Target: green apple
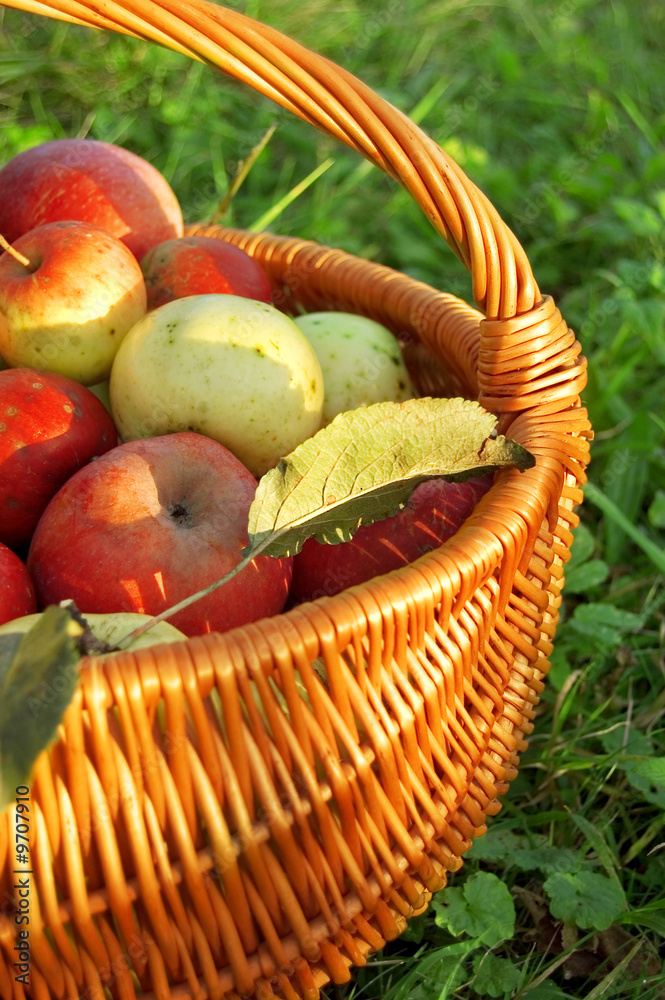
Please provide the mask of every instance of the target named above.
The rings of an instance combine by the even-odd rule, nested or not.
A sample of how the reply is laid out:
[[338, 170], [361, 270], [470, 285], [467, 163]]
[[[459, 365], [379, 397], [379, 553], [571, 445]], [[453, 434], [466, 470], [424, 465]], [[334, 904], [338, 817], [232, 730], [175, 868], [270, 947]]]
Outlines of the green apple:
[[103, 381], [90, 386], [88, 387], [93, 393], [103, 404], [109, 413], [111, 413], [110, 394], [110, 383], [109, 378]]
[[307, 338], [293, 320], [266, 302], [225, 294], [207, 294], [175, 299], [146, 314], [126, 335], [114, 360], [110, 381], [111, 411], [123, 442], [183, 431], [194, 431], [219, 441], [258, 478], [320, 427], [324, 395], [323, 375], [317, 357]]
[[316, 312], [297, 317], [295, 321], [310, 342], [318, 358], [323, 374], [325, 393], [322, 426], [326, 426], [338, 413], [384, 401], [400, 402], [415, 397], [416, 393], [402, 356], [398, 342], [391, 332], [380, 323], [359, 315], [337, 312]]
[[[113, 645], [117, 643], [141, 624], [149, 620], [150, 616], [138, 613], [85, 614], [84, 616], [95, 636], [99, 639]], [[163, 620], [149, 629], [130, 644], [127, 650], [132, 651], [160, 643], [167, 643], [187, 640], [187, 636], [168, 622]], [[8, 622], [0, 626], [0, 635], [26, 633], [41, 617], [41, 613], [37, 612]]]

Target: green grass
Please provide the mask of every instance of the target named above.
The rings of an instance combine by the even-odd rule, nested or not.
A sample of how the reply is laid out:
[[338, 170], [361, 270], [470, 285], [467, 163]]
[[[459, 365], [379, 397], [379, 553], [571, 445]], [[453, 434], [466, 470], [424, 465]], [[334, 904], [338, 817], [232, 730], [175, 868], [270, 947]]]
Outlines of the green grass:
[[[524, 244], [542, 290], [553, 294], [589, 358], [590, 381], [584, 395], [596, 432], [587, 498], [574, 549], [552, 667], [528, 751], [499, 815], [433, 905], [346, 986], [327, 991], [335, 1000], [437, 1000], [483, 996], [551, 1000], [565, 998], [658, 1000], [665, 996], [665, 654], [665, 93], [663, 87], [665, 8], [660, 0], [511, 0], [464, 4], [456, 0], [415, 0], [407, 5], [375, 0], [309, 0], [305, 3], [249, 1], [241, 8], [337, 60], [419, 121], [487, 194]], [[50, 137], [84, 135], [121, 143], [152, 160], [173, 184], [189, 220], [209, 219], [227, 192], [238, 165], [274, 122], [276, 131], [234, 199], [224, 221], [249, 228], [272, 209], [271, 230], [296, 234], [373, 258], [468, 299], [470, 279], [404, 192], [357, 157], [252, 93], [175, 54], [137, 43], [6, 11], [0, 32], [0, 160]], [[319, 167], [317, 179], [294, 200], [287, 194]]]

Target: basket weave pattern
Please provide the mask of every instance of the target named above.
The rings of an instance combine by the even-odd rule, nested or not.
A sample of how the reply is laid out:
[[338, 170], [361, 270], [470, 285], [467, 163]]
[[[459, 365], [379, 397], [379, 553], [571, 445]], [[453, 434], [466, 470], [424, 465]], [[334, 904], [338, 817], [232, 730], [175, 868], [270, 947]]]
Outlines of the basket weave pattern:
[[55, 746], [38, 759], [31, 790], [31, 970], [28, 988], [14, 981], [15, 895], [11, 845], [14, 813], [0, 819], [0, 998], [103, 996], [105, 987], [113, 997], [314, 999], [326, 981], [341, 983], [424, 907], [498, 808], [525, 744], [548, 664], [588, 454], [589, 422], [579, 400], [586, 373], [579, 345], [550, 298], [541, 296], [522, 248], [487, 200], [448, 157], [411, 122], [344, 71], [264, 26], [209, 3], [141, 0], [97, 3], [12, 1], [11, 6], [145, 37], [208, 62], [254, 87], [366, 156], [406, 187], [472, 275], [475, 308], [388, 269], [304, 240], [192, 225], [189, 232], [228, 238], [257, 258], [272, 279], [276, 303], [286, 309], [341, 309], [365, 314], [388, 325], [399, 336], [421, 392], [456, 391], [499, 413], [502, 428], [536, 455], [537, 465], [526, 473], [503, 472], [454, 539], [403, 570], [233, 632], [87, 661]]

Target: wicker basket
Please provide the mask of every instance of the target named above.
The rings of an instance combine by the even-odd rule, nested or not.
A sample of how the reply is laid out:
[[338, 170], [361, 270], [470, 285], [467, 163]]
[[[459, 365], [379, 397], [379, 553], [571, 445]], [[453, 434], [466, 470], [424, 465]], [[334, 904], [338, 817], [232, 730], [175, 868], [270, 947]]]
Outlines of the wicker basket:
[[586, 371], [579, 345], [549, 297], [541, 297], [523, 250], [487, 200], [448, 157], [408, 119], [343, 70], [261, 24], [202, 0], [104, 0], [4, 0], [6, 5], [147, 38], [198, 58], [245, 82], [373, 161], [406, 188], [471, 273], [477, 309], [383, 267], [302, 240], [193, 226], [191, 231], [229, 238], [258, 258], [271, 277], [278, 305], [355, 311], [382, 321], [409, 343], [407, 352], [423, 392], [441, 389], [438, 361], [460, 391], [500, 415], [501, 428], [537, 455], [536, 467], [524, 473], [502, 473], [455, 538], [408, 568], [242, 629], [86, 663], [55, 747], [37, 761], [31, 792], [30, 985], [16, 981], [14, 908], [21, 905], [9, 846], [16, 816], [0, 817], [0, 997], [112, 997], [314, 999], [325, 982], [339, 983], [422, 910], [496, 811], [516, 767], [546, 673], [591, 432], [580, 398]]

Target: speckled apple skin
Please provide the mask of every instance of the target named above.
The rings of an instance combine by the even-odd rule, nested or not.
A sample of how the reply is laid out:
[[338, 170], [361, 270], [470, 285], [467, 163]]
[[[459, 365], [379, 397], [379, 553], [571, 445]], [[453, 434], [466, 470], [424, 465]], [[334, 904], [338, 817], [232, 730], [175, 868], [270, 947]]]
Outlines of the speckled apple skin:
[[125, 441], [185, 430], [200, 432], [224, 444], [258, 478], [320, 428], [324, 394], [323, 376], [315, 352], [294, 321], [267, 303], [233, 295], [213, 294], [174, 300], [148, 313], [126, 336], [116, 356], [110, 378], [111, 407], [120, 436]]
[[327, 311], [301, 315], [294, 320], [310, 342], [321, 365], [325, 389], [322, 426], [326, 426], [339, 413], [384, 401], [400, 402], [414, 398], [417, 394], [402, 356], [398, 341], [385, 326], [369, 318], [349, 313]]

